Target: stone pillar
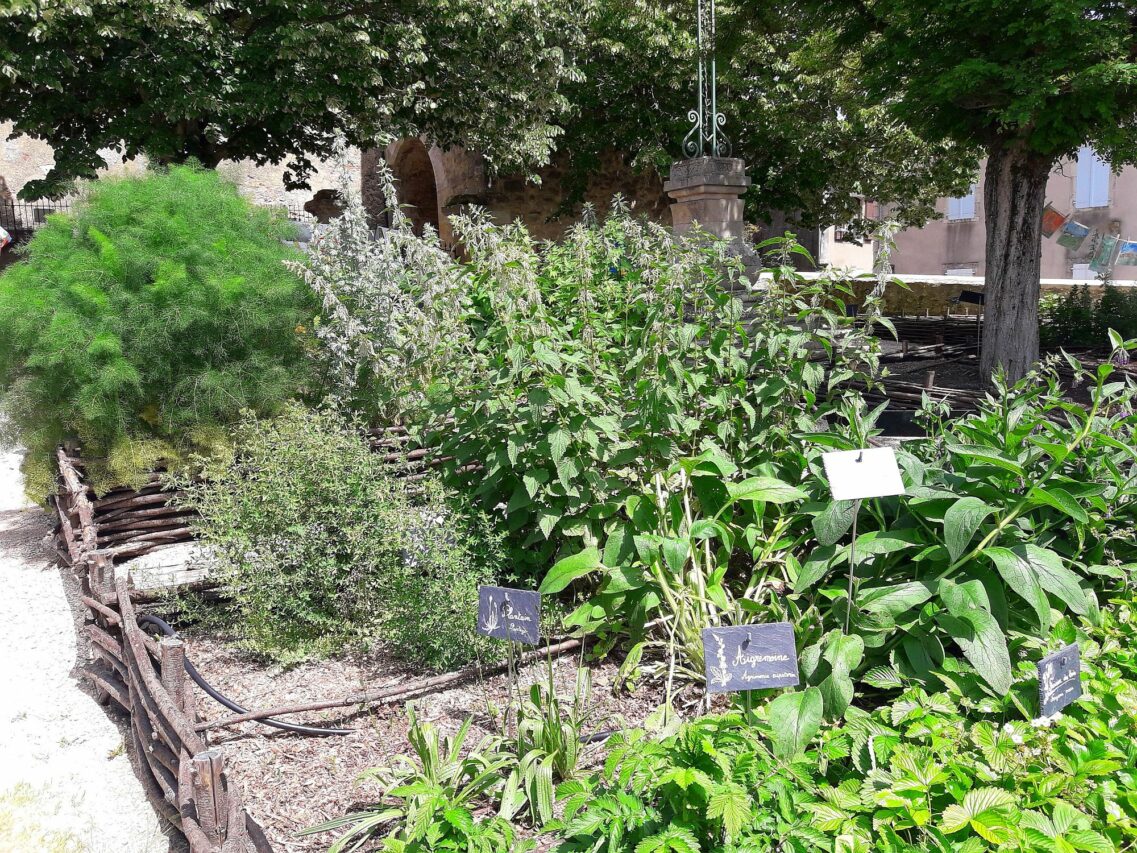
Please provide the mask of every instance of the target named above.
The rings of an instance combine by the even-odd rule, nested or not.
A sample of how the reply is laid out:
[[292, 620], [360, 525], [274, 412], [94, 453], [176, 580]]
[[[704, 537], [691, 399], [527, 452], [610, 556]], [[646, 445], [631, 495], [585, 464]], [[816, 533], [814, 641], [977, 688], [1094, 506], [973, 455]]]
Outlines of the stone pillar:
[[745, 172], [745, 162], [739, 158], [700, 157], [674, 163], [664, 189], [673, 200], [671, 207], [674, 232], [678, 235], [688, 231], [696, 221], [705, 232], [729, 240], [740, 240], [745, 236], [742, 195], [751, 183]]

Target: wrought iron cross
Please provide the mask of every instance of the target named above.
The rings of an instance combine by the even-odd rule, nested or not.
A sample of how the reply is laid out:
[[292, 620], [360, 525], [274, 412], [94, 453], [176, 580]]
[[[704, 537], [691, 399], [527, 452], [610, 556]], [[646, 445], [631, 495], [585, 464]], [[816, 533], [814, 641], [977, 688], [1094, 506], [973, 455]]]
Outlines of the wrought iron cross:
[[725, 116], [717, 111], [716, 34], [716, 15], [715, 0], [697, 0], [697, 107], [688, 113], [688, 120], [693, 124], [683, 141], [683, 150], [688, 158], [707, 156], [731, 157], [731, 144], [720, 128], [725, 125]]

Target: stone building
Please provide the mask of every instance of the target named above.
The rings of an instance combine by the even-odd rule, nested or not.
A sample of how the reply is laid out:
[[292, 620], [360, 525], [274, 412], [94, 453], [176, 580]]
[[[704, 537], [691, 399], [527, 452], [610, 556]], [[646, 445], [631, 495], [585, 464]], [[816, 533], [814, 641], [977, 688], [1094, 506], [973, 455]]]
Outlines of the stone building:
[[[452, 246], [455, 241], [450, 219], [472, 205], [483, 208], [499, 223], [520, 220], [537, 239], [557, 239], [574, 220], [580, 209], [563, 210], [565, 165], [563, 157], [539, 170], [540, 182], [531, 182], [518, 175], [489, 175], [482, 155], [457, 147], [444, 150], [416, 138], [404, 138], [381, 149], [366, 150], [361, 157], [362, 191], [369, 213], [378, 217], [385, 207], [374, 166], [384, 162], [395, 178], [399, 201], [419, 233], [427, 223], [438, 232], [443, 243]], [[635, 210], [654, 220], [670, 224], [669, 200], [663, 189], [663, 180], [652, 170], [636, 172], [613, 151], [590, 177], [583, 200], [593, 205], [602, 216], [616, 194], [621, 194]]]
[[[1089, 268], [1095, 244], [1094, 234], [1119, 236], [1123, 239], [1137, 239], [1137, 167], [1124, 167], [1116, 172], [1087, 145], [1075, 159], [1061, 162], [1048, 179], [1046, 198], [1052, 206], [1091, 229], [1091, 236], [1075, 251], [1058, 244], [1056, 238], [1043, 238], [1041, 279], [1093, 280], [1099, 276]], [[917, 275], [981, 276], [985, 274], [986, 232], [983, 211], [983, 169], [966, 197], [939, 199], [937, 209], [944, 217], [919, 228], [906, 229], [897, 236], [897, 248], [893, 260], [897, 273]], [[1114, 266], [1112, 276], [1116, 280], [1137, 280], [1137, 266]]]

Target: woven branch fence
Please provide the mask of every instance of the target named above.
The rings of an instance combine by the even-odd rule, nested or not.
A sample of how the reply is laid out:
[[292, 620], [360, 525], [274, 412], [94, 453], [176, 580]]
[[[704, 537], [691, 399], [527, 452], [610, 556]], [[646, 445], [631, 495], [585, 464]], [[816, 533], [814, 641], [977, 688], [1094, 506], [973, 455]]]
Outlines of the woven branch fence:
[[210, 748], [206, 734], [199, 733], [193, 688], [185, 669], [185, 652], [182, 640], [170, 637], [155, 640], [139, 627], [137, 614], [131, 598], [129, 568], [112, 564], [115, 556], [124, 553], [101, 547], [108, 537], [100, 538], [99, 519], [113, 514], [109, 508], [99, 513], [72, 459], [60, 449], [58, 457], [62, 483], [56, 502], [60, 520], [60, 548], [79, 579], [89, 619], [84, 629], [91, 642], [95, 661], [84, 668], [84, 676], [94, 685], [101, 703], [116, 702], [129, 716], [132, 739], [144, 787], [163, 815], [185, 835], [191, 853], [272, 853], [272, 848], [259, 824], [246, 813], [219, 751]]

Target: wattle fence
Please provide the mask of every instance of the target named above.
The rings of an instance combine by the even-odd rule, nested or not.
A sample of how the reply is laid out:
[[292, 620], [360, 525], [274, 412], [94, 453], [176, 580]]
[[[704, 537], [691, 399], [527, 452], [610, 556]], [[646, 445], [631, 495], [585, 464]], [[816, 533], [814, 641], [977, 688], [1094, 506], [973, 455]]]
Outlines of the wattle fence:
[[[175, 637], [153, 638], [142, 629], [131, 595], [129, 569], [113, 562], [127, 550], [101, 547], [97, 508], [72, 459], [61, 449], [58, 455], [62, 483], [55, 501], [60, 520], [57, 536], [58, 549], [79, 580], [88, 617], [84, 630], [90, 640], [94, 658], [82, 673], [94, 685], [101, 703], [114, 702], [129, 715], [131, 735], [143, 784], [158, 809], [186, 837], [191, 853], [272, 853], [272, 847], [259, 824], [244, 809], [238, 792], [228, 775], [222, 753], [209, 747], [206, 734], [199, 733], [192, 683], [186, 675], [184, 643]], [[143, 545], [153, 548], [153, 540], [135, 544], [134, 551]], [[124, 847], [133, 839], [122, 839]]]

